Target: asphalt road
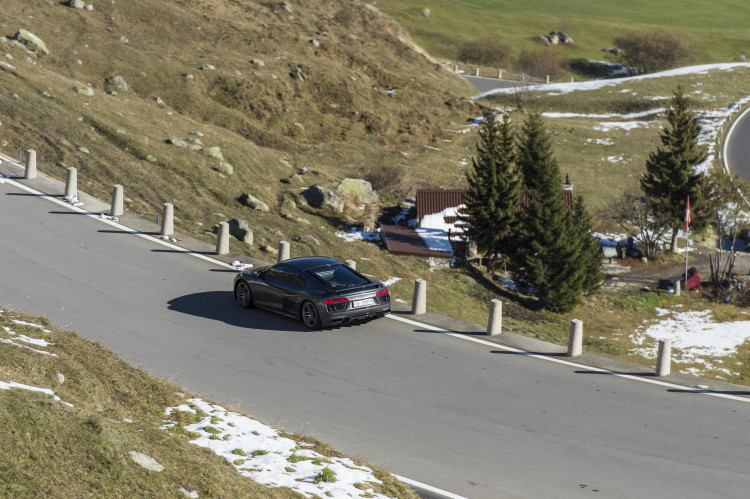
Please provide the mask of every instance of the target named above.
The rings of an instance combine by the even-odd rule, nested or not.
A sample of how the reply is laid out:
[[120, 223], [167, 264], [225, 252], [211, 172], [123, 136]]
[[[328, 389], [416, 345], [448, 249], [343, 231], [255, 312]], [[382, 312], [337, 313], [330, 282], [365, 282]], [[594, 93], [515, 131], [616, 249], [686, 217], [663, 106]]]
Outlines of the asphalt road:
[[220, 403], [234, 406], [278, 428], [309, 434], [332, 444], [343, 452], [381, 466], [394, 473], [470, 498], [551, 497], [745, 497], [750, 489], [750, 432], [750, 403], [706, 396], [687, 390], [608, 375], [580, 366], [546, 360], [460, 339], [388, 317], [362, 326], [311, 333], [294, 321], [257, 310], [245, 310], [233, 303], [230, 288], [234, 273], [223, 266], [184, 254], [25, 192], [8, 182], [0, 185], [0, 306], [48, 317], [54, 323], [102, 343], [134, 365]]
[[750, 137], [750, 108], [748, 108], [732, 123], [725, 139], [723, 158], [727, 166], [746, 180], [750, 179], [750, 140], [747, 139]]
[[512, 88], [522, 83], [515, 80], [510, 80], [477, 76], [463, 74], [464, 78], [476, 88], [481, 93], [498, 88]]

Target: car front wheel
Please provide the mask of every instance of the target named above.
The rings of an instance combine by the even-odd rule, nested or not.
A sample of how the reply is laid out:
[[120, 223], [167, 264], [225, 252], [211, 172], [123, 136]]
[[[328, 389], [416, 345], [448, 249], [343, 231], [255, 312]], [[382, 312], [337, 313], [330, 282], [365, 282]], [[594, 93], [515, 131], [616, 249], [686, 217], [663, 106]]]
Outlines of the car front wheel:
[[311, 301], [306, 301], [302, 306], [302, 321], [308, 328], [312, 329], [316, 329], [320, 327], [320, 319], [318, 311], [315, 305]]
[[240, 281], [237, 285], [235, 289], [235, 295], [237, 300], [241, 307], [245, 308], [249, 308], [253, 306], [253, 299], [252, 292], [248, 284], [244, 281]]

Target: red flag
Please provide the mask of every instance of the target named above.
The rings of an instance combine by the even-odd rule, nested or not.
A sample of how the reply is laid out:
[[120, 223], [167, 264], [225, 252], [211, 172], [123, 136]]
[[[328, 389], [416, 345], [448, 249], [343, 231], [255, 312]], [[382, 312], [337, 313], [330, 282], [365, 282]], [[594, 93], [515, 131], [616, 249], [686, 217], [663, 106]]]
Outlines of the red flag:
[[689, 196], [688, 195], [687, 202], [685, 215], [684, 222], [685, 230], [688, 230], [689, 225], [691, 221], [690, 208]]

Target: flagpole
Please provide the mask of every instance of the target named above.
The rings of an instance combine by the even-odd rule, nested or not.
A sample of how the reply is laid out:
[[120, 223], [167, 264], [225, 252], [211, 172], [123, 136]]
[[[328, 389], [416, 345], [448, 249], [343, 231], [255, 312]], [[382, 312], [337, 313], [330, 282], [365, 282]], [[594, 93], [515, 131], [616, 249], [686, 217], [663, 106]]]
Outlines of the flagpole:
[[685, 217], [684, 223], [686, 243], [685, 254], [686, 254], [685, 263], [685, 286], [684, 286], [686, 293], [688, 290], [688, 265], [689, 243], [689, 225], [691, 221], [690, 206], [689, 195], [687, 198]]

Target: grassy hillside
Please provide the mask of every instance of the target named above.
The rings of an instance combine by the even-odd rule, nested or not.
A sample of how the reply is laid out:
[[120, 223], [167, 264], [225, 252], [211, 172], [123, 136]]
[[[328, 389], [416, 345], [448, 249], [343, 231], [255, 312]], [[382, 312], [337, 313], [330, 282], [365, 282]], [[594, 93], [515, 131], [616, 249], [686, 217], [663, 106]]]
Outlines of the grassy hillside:
[[[179, 411], [165, 416], [166, 408], [189, 405], [192, 395], [170, 382], [153, 378], [129, 365], [102, 346], [51, 325], [46, 319], [28, 316], [0, 308], [0, 421], [4, 436], [0, 441], [0, 497], [214, 497], [297, 498], [305, 496], [288, 487], [267, 488], [240, 474], [230, 462], [204, 447], [190, 442], [199, 436], [198, 431], [187, 427], [200, 421], [204, 414]], [[390, 497], [417, 497], [383, 470], [374, 470], [374, 476], [385, 483], [380, 485], [360, 483], [358, 487], [364, 495], [369, 490]], [[281, 434], [330, 459], [342, 456], [334, 449], [304, 436]], [[259, 447], [238, 452], [236, 464], [253, 469], [253, 458], [264, 450]], [[146, 454], [162, 467], [161, 471], [145, 469], [130, 456], [132, 452]], [[288, 457], [287, 473], [294, 473], [297, 461]], [[213, 430], [216, 437], [227, 441], [228, 434]], [[177, 424], [165, 429], [165, 420], [172, 420]], [[211, 418], [214, 428], [222, 422]]]
[[[744, 54], [750, 57], [747, 49], [750, 36], [744, 22], [750, 15], [750, 4], [741, 0], [720, 0], [709, 2], [698, 0], [666, 0], [662, 1], [636, 0], [621, 2], [578, 0], [567, 1], [553, 0], [535, 0], [520, 2], [512, 0], [442, 0], [428, 3], [411, 0], [379, 0], [377, 7], [407, 27], [414, 39], [436, 56], [451, 59], [456, 58], [456, 48], [463, 40], [494, 39], [511, 47], [513, 56], [517, 56], [525, 48], [542, 49], [538, 36], [562, 29], [573, 37], [574, 45], [553, 48], [566, 58], [605, 59], [602, 48], [613, 46], [613, 39], [632, 30], [653, 31], [657, 30], [684, 35], [698, 50], [697, 62], [724, 62]], [[424, 8], [429, 8], [429, 16], [424, 15]]]

